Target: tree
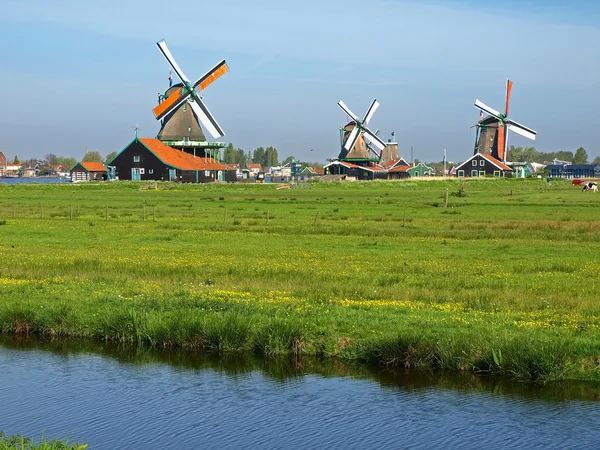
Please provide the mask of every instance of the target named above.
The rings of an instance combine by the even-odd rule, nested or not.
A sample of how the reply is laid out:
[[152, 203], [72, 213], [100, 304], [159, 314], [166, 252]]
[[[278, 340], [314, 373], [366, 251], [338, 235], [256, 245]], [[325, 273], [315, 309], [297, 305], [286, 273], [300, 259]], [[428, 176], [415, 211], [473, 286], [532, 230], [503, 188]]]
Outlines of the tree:
[[600, 164], [600, 156], [598, 156], [593, 160], [593, 164]]
[[234, 144], [229, 143], [224, 149], [224, 156], [223, 160], [225, 164], [235, 164], [236, 162], [236, 155], [237, 153], [233, 145]]
[[252, 157], [252, 162], [255, 164], [263, 164], [265, 155], [265, 151], [263, 147], [258, 147], [258, 148], [254, 150]]
[[573, 158], [573, 164], [587, 164], [588, 157], [587, 153], [583, 147], [581, 147], [577, 149]]
[[263, 167], [269, 167], [278, 166], [279, 164], [278, 158], [278, 154], [277, 150], [273, 147], [267, 147], [265, 151], [265, 153], [263, 161]]
[[117, 156], [118, 152], [114, 151], [108, 154], [107, 153], [106, 159], [107, 164], [109, 162]]
[[284, 165], [296, 160], [294, 156], [289, 156], [283, 160], [281, 164]]
[[19, 165], [20, 163], [20, 161], [17, 155], [16, 154], [13, 160], [13, 164], [15, 165]]
[[100, 153], [96, 151], [88, 151], [84, 156], [82, 160], [82, 162], [103, 162], [103, 159]]
[[51, 167], [57, 165], [58, 163], [58, 158], [55, 154], [51, 153], [47, 154], [46, 154], [44, 158], [44, 162], [47, 166]]

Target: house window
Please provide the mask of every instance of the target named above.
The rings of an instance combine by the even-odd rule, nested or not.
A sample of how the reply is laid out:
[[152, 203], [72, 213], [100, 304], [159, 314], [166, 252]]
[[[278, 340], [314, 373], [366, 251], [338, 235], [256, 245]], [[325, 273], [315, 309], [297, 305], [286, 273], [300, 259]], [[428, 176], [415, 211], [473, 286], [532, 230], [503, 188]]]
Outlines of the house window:
[[210, 171], [205, 171], [205, 177], [210, 177]]
[[480, 160], [480, 166], [484, 166], [485, 165], [485, 161], [484, 160]]
[[472, 162], [472, 166], [477, 166], [477, 160], [473, 160]]
[[140, 162], [140, 157], [139, 155], [135, 155], [133, 158], [133, 162]]
[[485, 171], [479, 171], [479, 175], [480, 177], [484, 177], [485, 175]]
[[459, 170], [458, 173], [458, 177], [463, 177], [465, 176], [464, 171], [465, 170]]
[[477, 177], [478, 175], [478, 171], [476, 170], [472, 170], [471, 175], [473, 177]]
[[153, 174], [153, 169], [149, 169], [148, 173], [151, 174]]
[[189, 143], [189, 136], [184, 136], [183, 141], [187, 143], [188, 141]]
[[495, 170], [494, 172], [494, 176], [496, 177], [500, 177], [501, 176], [501, 172], [499, 170]]
[[192, 130], [192, 128], [190, 127], [188, 127], [188, 132], [191, 132]]

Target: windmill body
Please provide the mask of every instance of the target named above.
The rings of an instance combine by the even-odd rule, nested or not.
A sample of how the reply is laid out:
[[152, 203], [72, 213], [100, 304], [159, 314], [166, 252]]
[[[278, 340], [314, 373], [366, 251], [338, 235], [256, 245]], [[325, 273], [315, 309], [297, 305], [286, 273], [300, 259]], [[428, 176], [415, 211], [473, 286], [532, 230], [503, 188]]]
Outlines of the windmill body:
[[536, 137], [535, 131], [509, 118], [510, 101], [513, 84], [510, 80], [507, 80], [505, 103], [505, 112], [502, 113], [486, 105], [477, 98], [474, 105], [483, 112], [487, 113], [489, 116], [477, 123], [477, 134], [475, 148], [475, 153], [487, 154], [489, 148], [489, 153], [496, 159], [505, 163], [508, 149], [508, 130], [512, 131], [534, 141]]

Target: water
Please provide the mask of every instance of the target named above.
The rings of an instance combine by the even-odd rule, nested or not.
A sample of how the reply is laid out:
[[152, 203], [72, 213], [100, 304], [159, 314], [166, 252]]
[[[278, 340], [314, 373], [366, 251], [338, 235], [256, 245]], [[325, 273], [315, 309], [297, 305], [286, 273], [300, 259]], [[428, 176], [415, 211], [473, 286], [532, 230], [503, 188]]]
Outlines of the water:
[[69, 183], [72, 181], [68, 178], [52, 177], [35, 177], [27, 178], [29, 177], [10, 178], [0, 178], [0, 183], [9, 184], [39, 183], [49, 184], [64, 183]]
[[238, 356], [214, 359], [192, 354], [121, 350], [60, 343], [20, 343], [4, 340], [0, 342], [0, 428], [10, 435], [19, 433], [38, 439], [42, 432], [50, 439], [67, 437], [90, 444], [90, 449], [273, 448], [297, 449], [314, 448], [366, 449], [371, 448], [598, 448], [600, 437], [598, 421], [600, 386], [583, 383], [551, 388], [511, 384], [505, 381], [469, 376], [391, 373], [337, 362], [269, 360]]

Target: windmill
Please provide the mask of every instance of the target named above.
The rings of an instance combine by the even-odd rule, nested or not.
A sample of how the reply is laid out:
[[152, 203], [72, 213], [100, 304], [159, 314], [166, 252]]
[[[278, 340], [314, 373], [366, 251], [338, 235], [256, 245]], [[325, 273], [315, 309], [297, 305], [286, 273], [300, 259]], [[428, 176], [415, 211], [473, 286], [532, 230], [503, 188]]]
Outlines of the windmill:
[[216, 139], [220, 138], [225, 134], [203, 102], [203, 98], [199, 93], [229, 70], [225, 60], [221, 61], [204, 75], [192, 84], [182, 71], [175, 61], [167, 46], [165, 41], [161, 40], [156, 44], [175, 72], [183, 84], [169, 94], [153, 111], [157, 120], [161, 120], [173, 113], [185, 102], [188, 102], [198, 123], [202, 124], [209, 133]]
[[[340, 159], [345, 158], [351, 158], [355, 156], [362, 158], [370, 159], [369, 150], [376, 154], [380, 159], [381, 153], [376, 152], [369, 144], [373, 145], [381, 152], [385, 148], [386, 144], [374, 133], [367, 127], [379, 105], [376, 99], [374, 99], [362, 121], [348, 108], [341, 99], [338, 103], [339, 107], [351, 118], [350, 122], [341, 130], [349, 131], [349, 133], [342, 135], [342, 151], [340, 154]], [[363, 142], [358, 146], [361, 148], [355, 148], [359, 139]], [[364, 148], [362, 148], [362, 143], [364, 143]], [[353, 152], [358, 154], [353, 155]]]
[[503, 114], [489, 107], [478, 99], [475, 102], [475, 106], [491, 116], [477, 123], [478, 131], [477, 129], [476, 148], [479, 148], [480, 128], [494, 128], [493, 123], [495, 118], [497, 121], [497, 128], [496, 139], [494, 145], [496, 152], [495, 157], [502, 162], [506, 162], [506, 158], [508, 147], [508, 129], [531, 140], [535, 140], [536, 136], [535, 131], [508, 118], [510, 104], [510, 100], [513, 83], [509, 80], [507, 80], [505, 103], [505, 113]]

